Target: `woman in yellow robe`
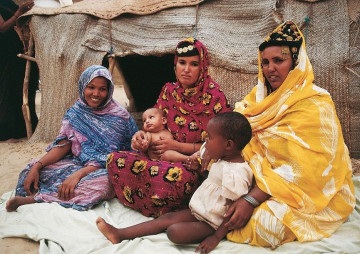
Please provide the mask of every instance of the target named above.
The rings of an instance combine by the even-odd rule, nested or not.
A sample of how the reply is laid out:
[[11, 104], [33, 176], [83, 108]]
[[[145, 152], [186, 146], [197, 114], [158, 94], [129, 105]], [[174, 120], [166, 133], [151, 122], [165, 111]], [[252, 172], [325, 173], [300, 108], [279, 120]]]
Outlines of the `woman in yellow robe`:
[[314, 84], [314, 73], [306, 52], [304, 35], [292, 21], [286, 21], [275, 29], [259, 47], [258, 58], [259, 67], [258, 84], [242, 101], [235, 104], [235, 110], [245, 115], [251, 124], [253, 131], [252, 141], [243, 149], [243, 156], [249, 163], [253, 171], [256, 184], [246, 197], [240, 199], [232, 205], [226, 214], [230, 219], [227, 225], [230, 231], [226, 237], [231, 241], [259, 246], [275, 248], [283, 243], [297, 240], [301, 242], [314, 241], [331, 235], [347, 218], [354, 209], [355, 203], [351, 163], [347, 147], [344, 142], [341, 128], [332, 99], [328, 92]]

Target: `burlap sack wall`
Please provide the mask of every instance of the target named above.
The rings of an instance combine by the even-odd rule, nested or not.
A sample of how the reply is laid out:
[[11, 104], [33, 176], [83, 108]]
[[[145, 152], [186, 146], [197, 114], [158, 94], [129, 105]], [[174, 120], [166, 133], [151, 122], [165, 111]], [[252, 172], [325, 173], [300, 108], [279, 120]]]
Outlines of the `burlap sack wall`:
[[[349, 75], [349, 97], [344, 99], [348, 101], [350, 119], [348, 125], [349, 131], [348, 136], [349, 134], [348, 144], [350, 144], [350, 148], [351, 154], [354, 158], [360, 158], [360, 1], [356, 0], [348, 0], [349, 20], [349, 35], [350, 33], [349, 42], [349, 58], [343, 63], [342, 67], [348, 71]], [[360, 163], [358, 163], [358, 170], [359, 168]]]

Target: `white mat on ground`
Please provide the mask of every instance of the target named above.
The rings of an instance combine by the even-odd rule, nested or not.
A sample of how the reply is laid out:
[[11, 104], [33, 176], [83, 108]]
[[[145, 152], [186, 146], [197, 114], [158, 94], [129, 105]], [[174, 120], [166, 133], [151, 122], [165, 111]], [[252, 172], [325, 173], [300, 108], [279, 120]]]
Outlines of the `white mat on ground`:
[[[9, 192], [2, 196], [0, 207], [0, 237], [16, 237], [29, 238], [40, 242], [39, 253], [69, 253], [73, 254], [100, 253], [112, 254], [150, 253], [194, 253], [196, 245], [174, 245], [167, 238], [165, 233], [129, 240], [113, 245], [98, 231], [95, 221], [99, 215], [115, 226], [122, 227], [151, 219], [121, 205], [116, 198], [104, 203], [89, 211], [81, 212], [71, 209], [64, 208], [54, 203], [50, 204], [42, 203], [27, 205], [18, 208], [17, 212], [6, 212], [5, 207], [6, 200], [13, 194]], [[279, 247], [274, 251], [269, 249], [250, 246], [246, 244], [238, 244], [223, 240], [212, 253], [246, 253], [271, 254], [284, 253], [288, 254], [295, 253], [360, 253], [360, 176], [354, 176], [353, 180], [356, 187], [357, 204], [348, 221], [341, 226], [331, 237], [315, 242], [304, 243], [294, 242], [285, 244]]]

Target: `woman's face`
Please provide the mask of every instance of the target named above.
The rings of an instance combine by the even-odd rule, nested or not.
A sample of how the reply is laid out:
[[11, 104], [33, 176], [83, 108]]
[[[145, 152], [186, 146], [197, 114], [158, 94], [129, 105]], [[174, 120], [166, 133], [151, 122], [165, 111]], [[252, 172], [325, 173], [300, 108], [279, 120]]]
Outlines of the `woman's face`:
[[180, 83], [184, 88], [188, 88], [193, 87], [198, 80], [200, 73], [200, 57], [198, 54], [197, 56], [179, 57], [178, 57], [175, 68], [175, 73], [177, 78]]
[[95, 77], [95, 78], [91, 80], [84, 90], [84, 97], [86, 102], [88, 106], [95, 108], [96, 108], [104, 104], [106, 99], [108, 95], [108, 84], [107, 86], [108, 81], [106, 78], [102, 77]]
[[282, 46], [269, 46], [263, 50], [262, 55], [262, 61], [261, 63], [264, 76], [271, 86], [273, 90], [275, 90], [282, 85], [288, 74], [293, 68], [293, 61], [290, 54], [282, 54]]

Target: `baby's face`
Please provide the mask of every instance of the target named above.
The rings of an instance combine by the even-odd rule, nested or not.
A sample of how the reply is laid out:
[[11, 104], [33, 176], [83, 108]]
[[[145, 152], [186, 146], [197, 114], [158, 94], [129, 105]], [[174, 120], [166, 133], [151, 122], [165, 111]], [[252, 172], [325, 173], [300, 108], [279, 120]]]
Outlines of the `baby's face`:
[[166, 119], [167, 118], [163, 117], [163, 113], [157, 109], [149, 109], [144, 112], [142, 117], [143, 123], [143, 129], [146, 131], [152, 132], [156, 132], [163, 129], [165, 124], [166, 124]]

